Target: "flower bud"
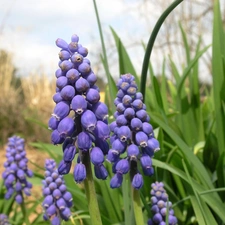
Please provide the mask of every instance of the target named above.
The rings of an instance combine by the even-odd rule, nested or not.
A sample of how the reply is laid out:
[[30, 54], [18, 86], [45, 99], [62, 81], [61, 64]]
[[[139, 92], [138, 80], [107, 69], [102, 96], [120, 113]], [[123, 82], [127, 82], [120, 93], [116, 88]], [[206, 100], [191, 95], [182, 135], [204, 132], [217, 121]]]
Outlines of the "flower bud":
[[74, 173], [73, 176], [74, 174], [74, 179], [77, 183], [81, 183], [86, 177], [86, 168], [84, 164], [80, 163], [79, 163], [77, 164], [76, 164], [74, 169]]

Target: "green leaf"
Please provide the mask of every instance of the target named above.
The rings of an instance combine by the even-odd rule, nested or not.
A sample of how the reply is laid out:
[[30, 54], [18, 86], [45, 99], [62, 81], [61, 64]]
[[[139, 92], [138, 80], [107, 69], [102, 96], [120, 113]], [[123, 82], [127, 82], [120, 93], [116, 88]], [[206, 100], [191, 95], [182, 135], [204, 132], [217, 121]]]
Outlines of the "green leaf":
[[197, 62], [199, 58], [204, 54], [202, 53], [205, 53], [211, 45], [207, 46], [205, 48], [198, 52], [198, 53], [193, 60], [191, 60], [187, 67], [185, 69], [177, 85], [177, 89], [178, 95], [180, 94], [185, 80], [191, 70]]
[[167, 134], [171, 137], [180, 149], [183, 154], [186, 158], [189, 163], [190, 161], [190, 164], [195, 166], [195, 172], [203, 184], [210, 188], [213, 188], [213, 186], [211, 182], [211, 180], [206, 170], [206, 169], [201, 162], [193, 153], [191, 150], [186, 144], [174, 131], [174, 130], [169, 127], [160, 117], [155, 114], [154, 115], [152, 114], [151, 116], [154, 121], [161, 127], [162, 127]]
[[120, 74], [132, 73], [131, 74], [135, 76], [135, 80], [138, 86], [139, 86], [139, 78], [138, 78], [135, 70], [128, 54], [121, 40], [115, 31], [111, 26], [110, 28], [112, 33], [115, 41], [118, 53], [119, 59], [119, 70]]
[[225, 97], [224, 93], [225, 87], [225, 73], [224, 66], [225, 48], [225, 44], [224, 42], [225, 38], [222, 20], [220, 9], [220, 4], [219, 0], [215, 0], [214, 3], [214, 10], [213, 29], [213, 33], [212, 56], [212, 64], [213, 84], [214, 104], [215, 108], [216, 126], [216, 132], [218, 140], [219, 152], [221, 153], [225, 151], [225, 117], [223, 109], [223, 102], [225, 102]]

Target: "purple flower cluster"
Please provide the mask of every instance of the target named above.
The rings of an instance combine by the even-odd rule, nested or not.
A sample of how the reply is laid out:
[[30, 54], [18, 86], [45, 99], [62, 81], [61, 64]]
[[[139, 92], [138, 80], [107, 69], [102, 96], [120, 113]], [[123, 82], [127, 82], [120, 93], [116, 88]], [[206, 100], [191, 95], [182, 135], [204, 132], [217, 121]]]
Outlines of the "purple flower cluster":
[[[123, 179], [123, 175], [131, 171], [132, 185], [135, 189], [140, 189], [143, 184], [143, 179], [141, 174], [138, 170], [137, 162], [140, 161], [141, 166], [144, 174], [150, 176], [154, 173], [151, 156], [152, 158], [155, 152], [159, 150], [159, 142], [154, 137], [153, 128], [149, 122], [150, 118], [146, 111], [146, 107], [143, 103], [143, 97], [141, 93], [137, 91], [137, 87], [134, 76], [130, 74], [126, 74], [121, 76], [117, 84], [118, 92], [114, 103], [116, 107], [116, 112], [114, 113], [115, 121], [110, 124], [110, 130], [113, 134], [110, 139], [112, 146], [112, 148], [108, 151], [107, 160], [113, 164], [113, 171], [115, 174], [111, 180], [110, 184], [111, 188], [116, 188], [121, 186]], [[122, 158], [124, 152], [126, 153], [125, 158]]]
[[56, 39], [56, 45], [61, 49], [59, 53], [59, 68], [55, 74], [57, 79], [56, 84], [56, 92], [53, 99], [56, 104], [52, 116], [49, 121], [49, 127], [52, 131], [51, 140], [53, 144], [63, 144], [63, 159], [59, 165], [58, 170], [60, 174], [66, 174], [70, 172], [71, 165], [76, 153], [79, 152], [77, 163], [74, 169], [74, 178], [76, 182], [81, 183], [86, 177], [86, 168], [83, 162], [84, 156], [90, 153], [91, 160], [94, 165], [95, 173], [96, 177], [100, 179], [106, 179], [108, 174], [103, 164], [104, 160], [104, 155], [108, 154], [109, 146], [106, 140], [109, 136], [110, 131], [107, 123], [108, 109], [106, 105], [100, 101], [100, 96], [99, 89], [95, 84], [97, 80], [97, 77], [92, 70], [90, 62], [86, 57], [88, 53], [88, 50], [80, 44], [78, 44], [79, 38], [77, 35], [73, 35], [69, 44], [65, 41], [61, 39]]
[[3, 214], [0, 214], [0, 225], [10, 225], [10, 223], [9, 223], [7, 215]]
[[15, 192], [15, 199], [18, 204], [21, 204], [23, 201], [23, 193], [28, 196], [30, 195], [30, 190], [32, 187], [32, 183], [28, 182], [26, 177], [32, 177], [33, 175], [32, 171], [27, 168], [27, 165], [28, 159], [26, 158], [25, 145], [24, 139], [21, 138], [17, 136], [12, 136], [14, 137], [9, 138], [6, 150], [6, 154], [7, 160], [4, 164], [5, 170], [2, 174], [2, 178], [4, 179], [4, 184], [7, 190], [5, 197], [7, 199], [11, 198], [11, 197]]
[[152, 188], [151, 192], [151, 196], [152, 194], [151, 201], [152, 205], [151, 210], [153, 214], [153, 218], [148, 220], [148, 225], [166, 225], [166, 217], [168, 213], [168, 225], [176, 225], [178, 221], [177, 222], [177, 218], [174, 215], [174, 211], [172, 208], [172, 204], [169, 200], [168, 202], [168, 195], [165, 190], [164, 188], [164, 184], [161, 182], [156, 182], [151, 185]]
[[61, 224], [61, 219], [67, 221], [68, 221], [71, 215], [70, 209], [72, 206], [72, 196], [70, 192], [68, 192], [62, 175], [59, 175], [59, 174], [56, 168], [56, 162], [52, 159], [46, 159], [45, 166], [46, 169], [45, 174], [45, 180], [43, 180], [43, 186], [42, 190], [44, 198], [43, 204], [42, 205], [45, 212], [44, 216], [44, 220], [51, 220], [51, 224], [53, 225], [57, 225]]

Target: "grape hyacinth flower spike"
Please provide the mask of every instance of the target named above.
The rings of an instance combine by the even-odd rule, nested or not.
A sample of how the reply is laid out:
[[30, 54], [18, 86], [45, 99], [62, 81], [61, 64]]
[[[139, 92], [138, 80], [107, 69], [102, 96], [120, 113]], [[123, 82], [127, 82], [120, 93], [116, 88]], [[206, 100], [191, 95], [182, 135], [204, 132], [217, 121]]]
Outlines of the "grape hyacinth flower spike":
[[166, 217], [168, 213], [168, 225], [176, 225], [178, 221], [177, 220], [176, 216], [174, 215], [174, 211], [172, 208], [172, 204], [169, 200], [168, 202], [168, 195], [165, 190], [164, 188], [164, 184], [161, 182], [156, 182], [151, 185], [152, 188], [151, 193], [151, 201], [152, 205], [151, 210], [153, 214], [153, 216], [152, 218], [148, 220], [148, 225], [166, 225]]
[[9, 223], [7, 215], [3, 214], [0, 214], [0, 225], [10, 225], [10, 223]]
[[19, 204], [23, 203], [24, 199], [23, 193], [24, 194], [30, 197], [30, 189], [32, 188], [32, 184], [31, 183], [27, 181], [27, 177], [32, 177], [33, 175], [32, 171], [28, 169], [27, 165], [28, 159], [26, 158], [25, 143], [24, 139], [21, 138], [17, 136], [13, 136], [8, 139], [8, 142], [6, 150], [6, 155], [7, 159], [5, 163], [4, 162], [5, 171], [2, 173], [2, 177], [4, 181], [4, 184], [7, 190], [6, 195], [5, 193], [5, 198], [7, 199], [11, 198], [15, 193], [15, 199], [18, 204]]
[[[94, 164], [94, 169], [96, 177], [100, 179], [106, 179], [108, 174], [104, 165], [103, 166], [104, 156], [108, 153], [109, 147], [107, 141], [110, 132], [108, 126], [107, 118], [108, 114], [108, 109], [106, 105], [100, 101], [100, 96], [99, 89], [96, 85], [97, 77], [91, 68], [91, 64], [87, 57], [89, 51], [79, 43], [79, 37], [74, 34], [71, 38], [71, 42], [68, 44], [67, 42], [60, 38], [56, 40], [56, 45], [61, 49], [59, 53], [59, 69], [56, 70], [55, 74], [57, 79], [56, 82], [56, 92], [53, 99], [56, 104], [51, 117], [49, 120], [49, 127], [52, 131], [51, 140], [54, 145], [63, 144], [63, 158], [58, 168], [59, 174], [65, 174], [69, 173], [73, 159], [78, 152], [77, 163], [74, 169], [74, 178], [77, 183], [81, 182], [86, 178], [87, 174], [85, 162], [87, 161], [86, 158]], [[96, 160], [95, 154], [100, 156], [101, 160]]]
[[[155, 139], [152, 125], [149, 122], [150, 118], [146, 111], [146, 107], [143, 101], [143, 97], [141, 93], [137, 91], [137, 87], [134, 76], [130, 74], [123, 74], [117, 83], [118, 90], [116, 99], [113, 101], [116, 107], [116, 111], [114, 114], [115, 121], [110, 124], [110, 130], [112, 133], [110, 140], [112, 147], [108, 152], [107, 157], [107, 161], [113, 163], [113, 171], [115, 174], [110, 183], [111, 188], [116, 188], [121, 186], [123, 179], [123, 175], [130, 171], [132, 186], [136, 189], [140, 189], [143, 185], [143, 178], [138, 168], [138, 162], [140, 162], [144, 175], [151, 176], [154, 172], [152, 165], [152, 158], [155, 152], [159, 150], [159, 142]], [[121, 157], [126, 153], [125, 157]]]
[[62, 175], [59, 175], [59, 174], [56, 167], [56, 162], [52, 159], [47, 159], [45, 163], [45, 178], [43, 181], [43, 186], [42, 191], [44, 198], [44, 200], [42, 204], [44, 211], [44, 217], [43, 215], [44, 220], [51, 220], [51, 224], [54, 225], [60, 225], [62, 220], [68, 221], [71, 215], [70, 209], [72, 206], [72, 196], [70, 192], [68, 192]]

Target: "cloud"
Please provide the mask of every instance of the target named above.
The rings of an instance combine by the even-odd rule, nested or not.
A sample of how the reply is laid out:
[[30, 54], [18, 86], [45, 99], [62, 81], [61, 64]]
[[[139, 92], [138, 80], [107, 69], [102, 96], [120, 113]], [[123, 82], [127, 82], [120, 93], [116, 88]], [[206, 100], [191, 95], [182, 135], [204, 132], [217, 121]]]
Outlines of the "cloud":
[[[52, 1], [40, 0], [34, 4], [33, 1], [21, 0], [15, 0], [13, 1], [5, 1], [5, 3], [0, 5], [0, 22], [10, 9], [9, 14], [5, 17], [3, 34], [0, 37], [1, 44], [0, 47], [12, 53], [16, 67], [23, 73], [27, 73], [31, 71], [37, 71], [40, 66], [46, 71], [49, 72], [50, 65], [57, 65], [58, 59], [57, 54], [59, 50], [55, 46], [55, 40], [59, 37], [69, 41], [71, 35], [75, 32], [79, 35], [82, 42], [87, 47], [93, 46], [95, 50], [93, 37], [99, 37], [96, 18], [94, 10], [94, 6], [92, 1], [78, 1], [70, 0], [64, 1], [58, 0]], [[99, 13], [103, 26], [108, 28], [111, 24], [118, 32], [122, 31], [121, 37], [126, 36], [124, 29], [124, 24], [130, 25], [129, 24], [134, 18], [133, 25], [137, 19], [128, 12], [126, 2], [119, 0], [109, 1], [101, 0], [97, 0], [97, 4]]]

